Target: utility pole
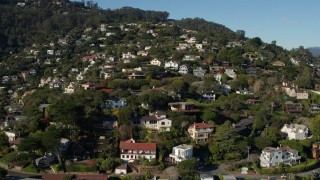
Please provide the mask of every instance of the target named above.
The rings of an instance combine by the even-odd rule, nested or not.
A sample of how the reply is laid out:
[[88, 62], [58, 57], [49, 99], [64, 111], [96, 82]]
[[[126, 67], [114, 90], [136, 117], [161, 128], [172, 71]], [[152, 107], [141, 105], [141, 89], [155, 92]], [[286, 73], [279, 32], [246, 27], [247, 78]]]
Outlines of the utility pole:
[[249, 157], [250, 153], [249, 155], [251, 147], [249, 146], [247, 146], [247, 151], [248, 155], [247, 158], [247, 162], [249, 162]]

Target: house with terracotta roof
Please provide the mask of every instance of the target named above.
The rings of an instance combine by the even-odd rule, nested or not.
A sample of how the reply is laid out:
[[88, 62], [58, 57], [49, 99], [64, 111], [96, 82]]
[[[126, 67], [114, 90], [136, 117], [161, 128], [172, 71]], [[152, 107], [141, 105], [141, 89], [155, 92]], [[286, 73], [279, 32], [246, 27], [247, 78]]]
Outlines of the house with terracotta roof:
[[132, 161], [136, 159], [143, 158], [148, 159], [149, 161], [154, 158], [156, 158], [156, 143], [136, 143], [134, 139], [130, 139], [130, 140], [120, 142], [120, 158], [125, 161]]
[[195, 123], [191, 125], [190, 125], [188, 129], [188, 132], [192, 139], [197, 143], [206, 143], [211, 135], [212, 135], [214, 130], [214, 126], [204, 123]]
[[172, 120], [166, 118], [166, 113], [162, 111], [156, 111], [153, 115], [149, 116], [143, 116], [139, 119], [134, 121], [133, 123], [134, 125], [143, 126], [147, 128], [161, 132], [168, 131], [170, 131]]
[[279, 165], [280, 163], [290, 165], [291, 167], [292, 163], [294, 163], [301, 160], [301, 156], [298, 155], [299, 152], [298, 151], [287, 146], [283, 147], [276, 147], [278, 148], [271, 147], [267, 147], [263, 149], [261, 154], [260, 157], [260, 166], [263, 167], [270, 167]]

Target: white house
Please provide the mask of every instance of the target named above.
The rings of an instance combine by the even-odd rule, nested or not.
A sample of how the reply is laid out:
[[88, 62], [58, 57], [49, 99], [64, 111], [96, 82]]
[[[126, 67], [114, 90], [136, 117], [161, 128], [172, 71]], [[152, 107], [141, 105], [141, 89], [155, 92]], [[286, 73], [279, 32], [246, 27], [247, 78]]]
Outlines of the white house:
[[175, 61], [171, 61], [173, 60], [166, 62], [165, 63], [164, 68], [167, 69], [174, 70], [178, 70], [179, 66], [179, 64]]
[[281, 128], [281, 132], [287, 134], [289, 140], [295, 139], [298, 140], [303, 140], [307, 138], [308, 134], [308, 129], [305, 125], [295, 124], [289, 124], [291, 125], [286, 124]]
[[161, 66], [161, 61], [157, 59], [154, 59], [150, 61], [150, 64], [153, 65], [157, 66]]
[[162, 132], [166, 131], [170, 131], [171, 126], [172, 124], [172, 120], [166, 118], [166, 113], [162, 111], [157, 111], [151, 116], [142, 116], [139, 120], [135, 121], [134, 122], [133, 124], [137, 125], [144, 126], [147, 128], [148, 128]]
[[173, 146], [172, 153], [168, 156], [170, 157], [170, 161], [173, 163], [178, 163], [184, 160], [185, 160], [189, 159], [193, 157], [193, 147], [192, 145], [182, 144], [181, 145], [174, 147]]
[[149, 161], [154, 158], [156, 158], [156, 143], [136, 143], [135, 140], [131, 139], [129, 140], [120, 142], [120, 158], [125, 161], [132, 161], [136, 159], [143, 158], [148, 159]]
[[260, 166], [263, 167], [271, 167], [279, 165], [281, 163], [290, 165], [291, 167], [292, 163], [294, 163], [300, 160], [301, 158], [302, 157], [297, 154], [299, 153], [298, 151], [287, 146], [285, 147], [276, 147], [278, 148], [271, 147], [267, 147], [263, 149], [261, 154], [260, 157]]
[[16, 138], [16, 134], [12, 132], [5, 131], [4, 134], [5, 132], [6, 137], [7, 137], [9, 142], [13, 142]]
[[233, 69], [225, 69], [225, 72], [223, 72], [227, 75], [229, 75], [227, 76], [233, 79], [237, 77], [236, 71]]
[[193, 70], [193, 75], [197, 77], [203, 78], [206, 72], [207, 71], [201, 68], [203, 67], [197, 67], [197, 68]]
[[296, 99], [308, 99], [309, 97], [309, 96], [308, 92], [304, 91], [297, 91], [296, 95]]
[[236, 94], [249, 95], [254, 95], [252, 94], [254, 93], [249, 90], [245, 88], [244, 89], [238, 90], [236, 90]]
[[178, 73], [181, 74], [187, 74], [189, 71], [188, 67], [186, 66], [188, 65], [181, 65], [179, 68], [179, 69]]
[[112, 99], [106, 100], [105, 104], [106, 108], [114, 109], [119, 108], [121, 108], [127, 105], [127, 100], [124, 98], [119, 98], [121, 99], [114, 98], [116, 99]]
[[115, 174], [120, 175], [124, 175], [128, 173], [128, 165], [127, 164], [123, 164], [119, 166], [115, 169]]
[[64, 93], [69, 94], [73, 94], [75, 89], [75, 83], [74, 82], [70, 82], [70, 84], [64, 89]]

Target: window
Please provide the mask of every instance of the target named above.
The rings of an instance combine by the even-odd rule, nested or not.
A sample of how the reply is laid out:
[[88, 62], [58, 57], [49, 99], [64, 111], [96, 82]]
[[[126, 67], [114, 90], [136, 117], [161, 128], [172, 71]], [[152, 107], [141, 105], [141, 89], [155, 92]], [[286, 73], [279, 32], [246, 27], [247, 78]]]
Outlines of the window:
[[278, 156], [276, 156], [276, 159], [278, 159]]
[[122, 158], [125, 158], [125, 155], [122, 155]]
[[126, 155], [126, 158], [129, 158], [129, 155]]
[[161, 122], [161, 125], [165, 125], [165, 122]]

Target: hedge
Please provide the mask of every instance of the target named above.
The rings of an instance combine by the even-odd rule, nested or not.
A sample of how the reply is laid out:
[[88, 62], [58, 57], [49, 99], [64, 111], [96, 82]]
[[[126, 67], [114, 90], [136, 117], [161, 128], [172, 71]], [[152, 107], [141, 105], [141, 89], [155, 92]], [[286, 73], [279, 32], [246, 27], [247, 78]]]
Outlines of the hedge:
[[293, 173], [309, 171], [313, 169], [316, 169], [319, 165], [320, 164], [318, 160], [312, 159], [308, 159], [307, 162], [297, 165], [290, 167], [285, 167], [267, 168], [260, 168], [255, 162], [254, 167], [260, 174], [272, 174], [289, 173]]
[[97, 166], [89, 165], [81, 163], [76, 163], [78, 164], [72, 164], [66, 167], [67, 171], [70, 172], [93, 172], [97, 171]]

